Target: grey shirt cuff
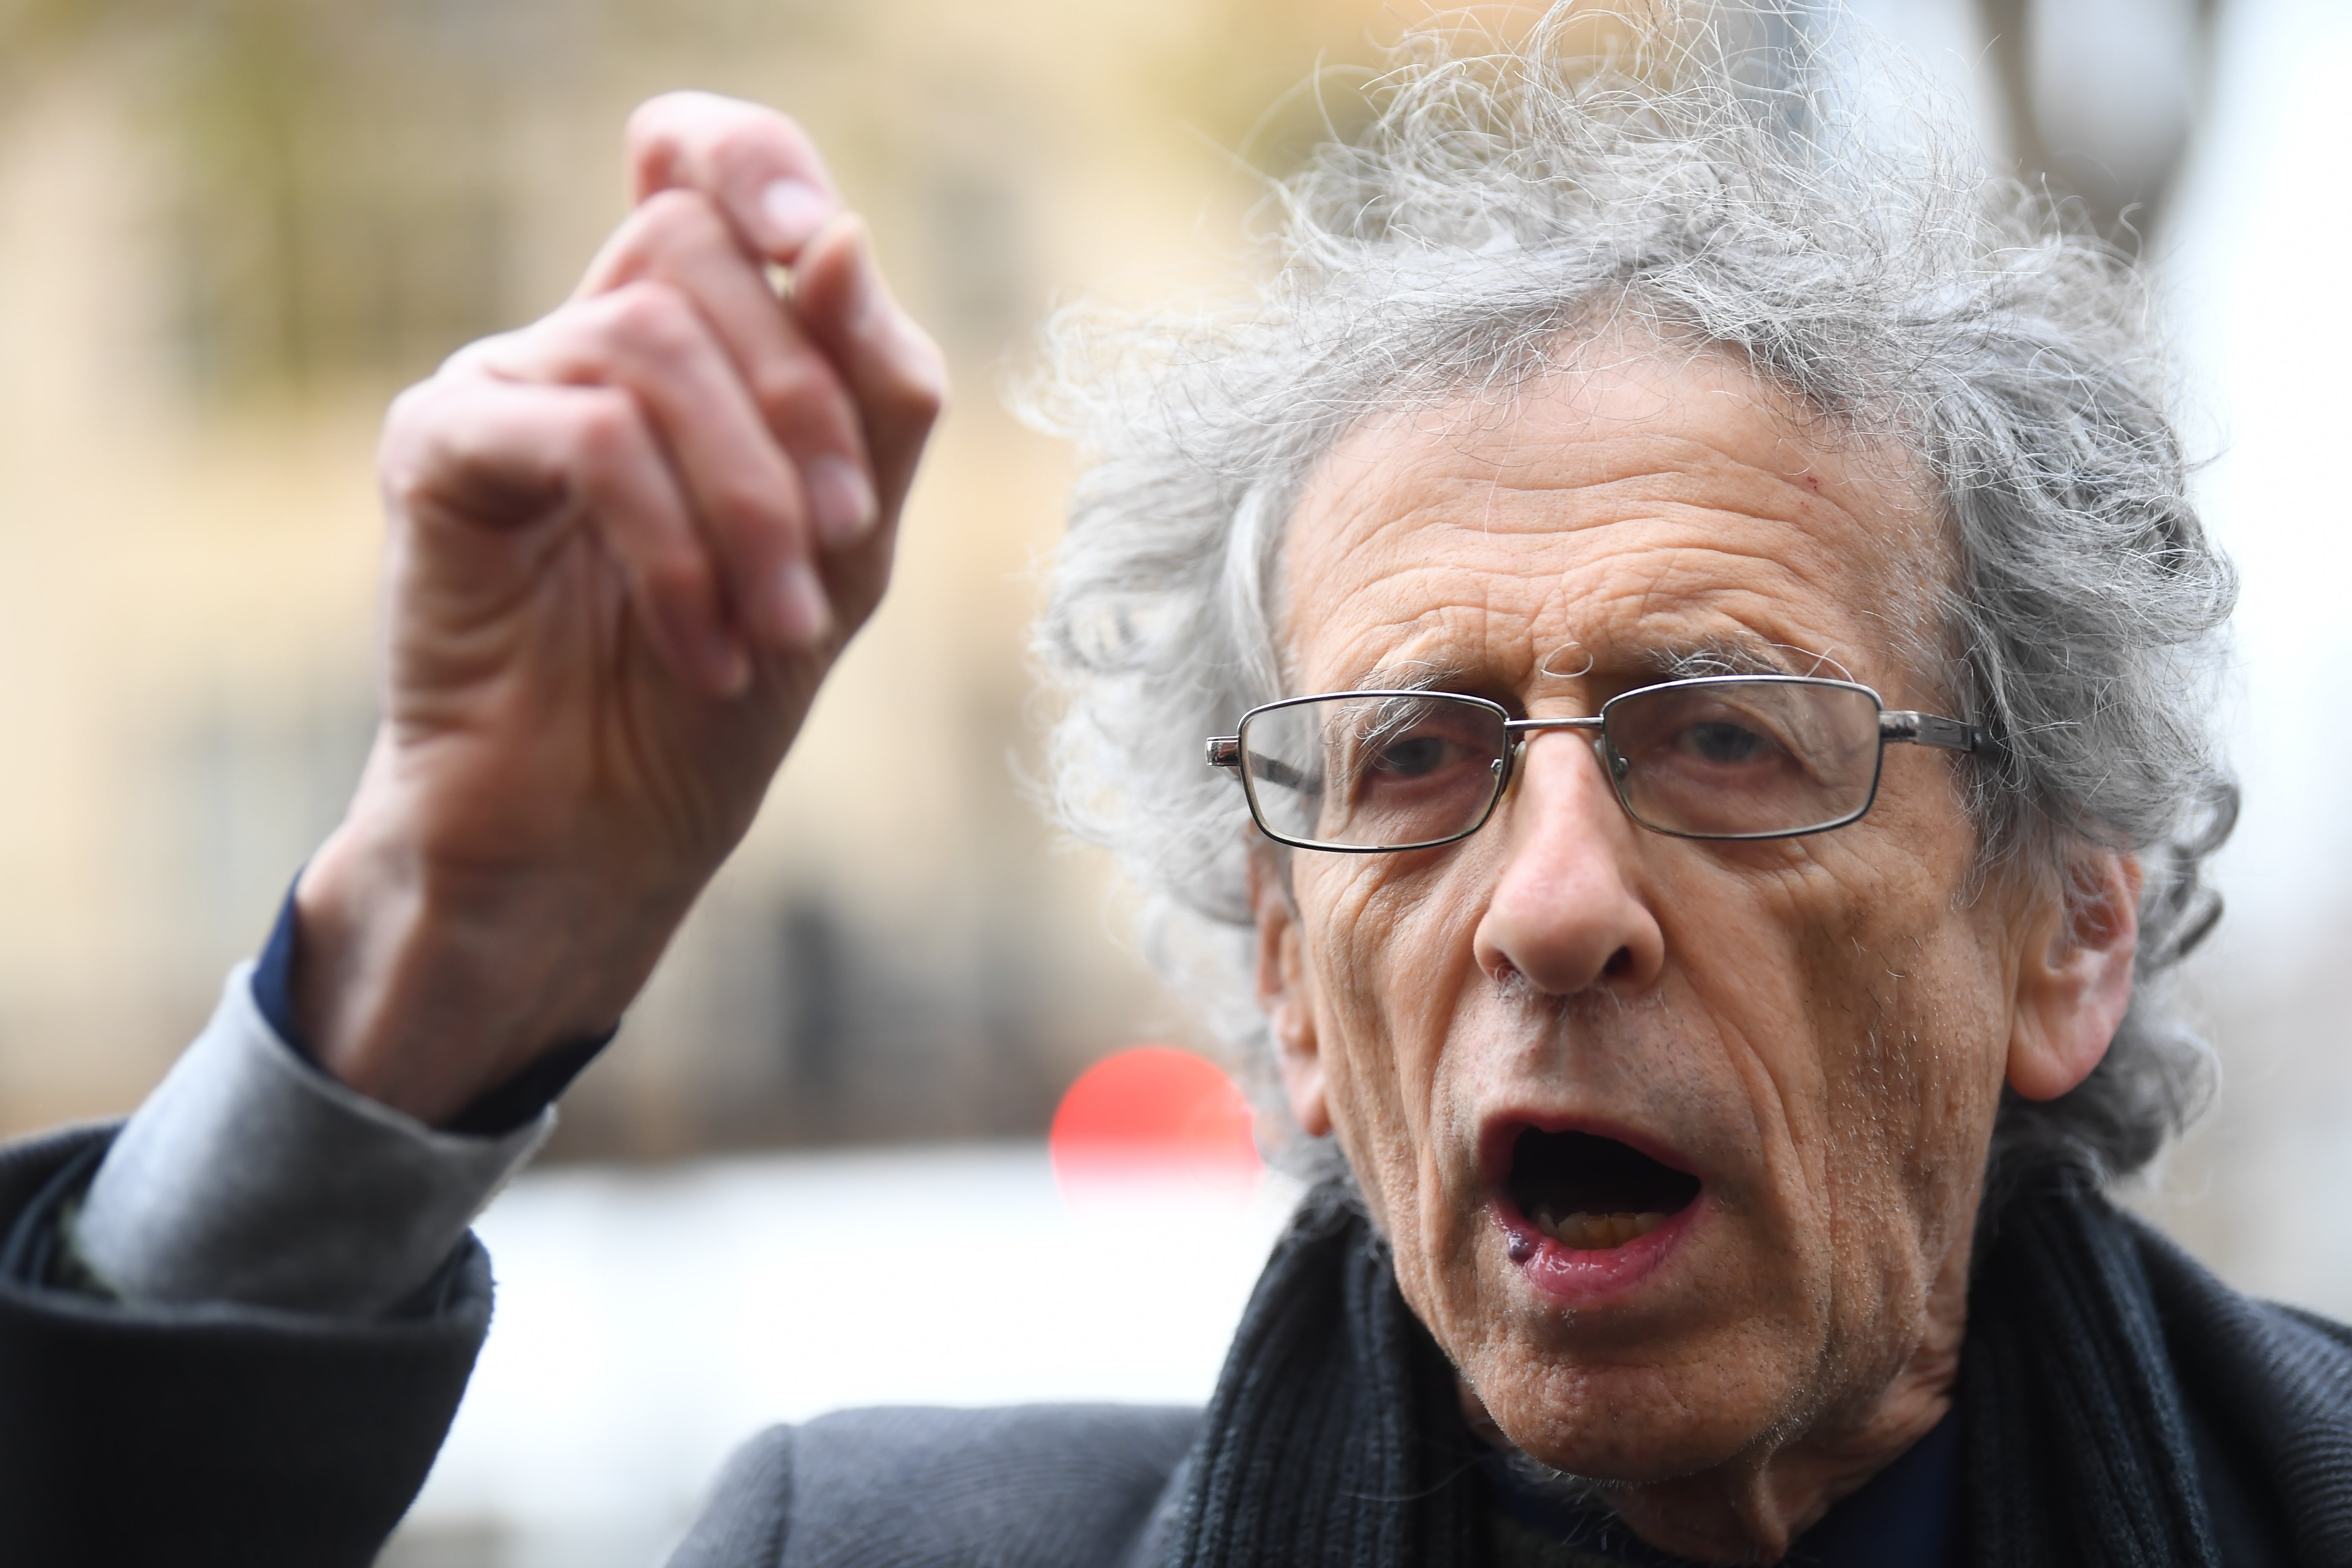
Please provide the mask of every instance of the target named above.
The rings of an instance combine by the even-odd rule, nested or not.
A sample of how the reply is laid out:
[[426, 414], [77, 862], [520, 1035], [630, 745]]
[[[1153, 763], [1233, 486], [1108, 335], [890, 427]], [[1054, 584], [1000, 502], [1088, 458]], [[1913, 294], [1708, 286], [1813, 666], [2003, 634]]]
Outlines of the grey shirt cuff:
[[441, 1132], [351, 1089], [301, 1060], [274, 1033], [254, 1003], [249, 963], [233, 971], [213, 1020], [124, 1128], [100, 1168], [65, 1239], [90, 1272], [127, 1300], [159, 1303], [220, 1301], [353, 1318], [382, 1313], [412, 1294], [447, 1259], [472, 1219], [544, 1141], [555, 1123], [552, 1107], [521, 1128], [495, 1138]]

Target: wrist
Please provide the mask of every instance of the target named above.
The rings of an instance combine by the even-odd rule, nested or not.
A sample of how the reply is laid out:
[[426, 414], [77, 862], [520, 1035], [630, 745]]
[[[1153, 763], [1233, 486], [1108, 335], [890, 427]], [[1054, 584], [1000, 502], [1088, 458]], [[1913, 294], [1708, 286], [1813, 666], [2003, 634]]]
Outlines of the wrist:
[[688, 900], [633, 900], [588, 885], [589, 876], [513, 867], [456, 867], [422, 851], [420, 836], [357, 807], [303, 871], [294, 895], [299, 938], [291, 989], [296, 1020], [321, 1068], [358, 1091], [436, 1127], [559, 1046], [609, 1033], [648, 973]]

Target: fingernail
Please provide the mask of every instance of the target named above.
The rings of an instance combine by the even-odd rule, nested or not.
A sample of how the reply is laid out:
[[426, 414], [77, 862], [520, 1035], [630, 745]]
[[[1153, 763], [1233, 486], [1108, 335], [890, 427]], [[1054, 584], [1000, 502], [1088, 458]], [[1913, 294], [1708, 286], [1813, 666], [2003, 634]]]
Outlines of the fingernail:
[[830, 219], [835, 205], [832, 198], [814, 185], [795, 179], [780, 179], [764, 187], [761, 199], [761, 211], [770, 229], [768, 243], [778, 251], [797, 251]]
[[859, 467], [845, 458], [827, 456], [811, 461], [803, 479], [810, 501], [815, 531], [821, 542], [830, 549], [846, 545], [865, 536], [877, 519], [877, 506], [873, 488]]
[[830, 613], [822, 585], [807, 563], [795, 560], [783, 564], [776, 579], [773, 608], [775, 629], [784, 643], [795, 647], [812, 647], [820, 641], [830, 625]]

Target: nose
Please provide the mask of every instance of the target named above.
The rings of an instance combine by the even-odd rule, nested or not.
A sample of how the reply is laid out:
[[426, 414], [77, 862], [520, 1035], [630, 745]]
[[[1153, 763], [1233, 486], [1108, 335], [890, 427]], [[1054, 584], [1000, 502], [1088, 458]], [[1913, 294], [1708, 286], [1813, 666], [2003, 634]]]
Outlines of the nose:
[[1516, 974], [1543, 993], [1566, 995], [1602, 984], [1637, 991], [1654, 983], [1664, 963], [1664, 937], [1657, 921], [1628, 875], [1637, 826], [1622, 813], [1594, 751], [1573, 731], [1538, 731], [1528, 737], [1512, 785], [1516, 798], [1503, 827], [1507, 836], [1507, 859], [1475, 934], [1475, 955], [1482, 970], [1499, 982]]

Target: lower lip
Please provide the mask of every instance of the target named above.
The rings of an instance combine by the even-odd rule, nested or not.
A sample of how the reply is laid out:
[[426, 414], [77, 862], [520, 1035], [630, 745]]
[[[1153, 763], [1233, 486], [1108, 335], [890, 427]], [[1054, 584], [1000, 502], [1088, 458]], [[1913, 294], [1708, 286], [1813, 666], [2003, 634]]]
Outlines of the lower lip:
[[1508, 1247], [1514, 1238], [1532, 1245], [1532, 1250], [1515, 1265], [1538, 1294], [1563, 1306], [1590, 1306], [1630, 1293], [1660, 1267], [1691, 1230], [1706, 1197], [1702, 1194], [1653, 1230], [1615, 1247], [1604, 1249], [1570, 1248], [1557, 1242], [1507, 1204], [1490, 1205], [1489, 1211]]

